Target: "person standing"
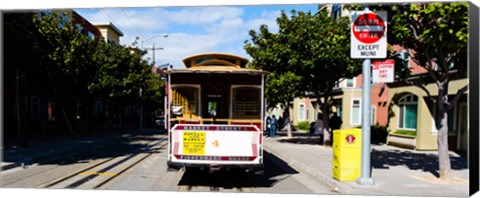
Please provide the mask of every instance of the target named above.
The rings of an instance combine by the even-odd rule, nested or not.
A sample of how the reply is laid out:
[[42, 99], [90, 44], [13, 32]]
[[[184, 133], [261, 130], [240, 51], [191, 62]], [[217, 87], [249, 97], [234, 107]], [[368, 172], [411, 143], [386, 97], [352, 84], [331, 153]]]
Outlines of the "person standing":
[[332, 133], [331, 139], [332, 144], [333, 142], [333, 134], [334, 130], [340, 129], [343, 122], [339, 116], [338, 116], [336, 112], [335, 111], [330, 119], [331, 125], [330, 123], [331, 129], [331, 135]]
[[277, 123], [278, 125], [277, 118], [276, 120], [275, 115], [272, 115], [272, 118], [270, 120], [270, 137], [275, 137], [277, 128]]
[[324, 134], [324, 123], [322, 117], [323, 119], [323, 115], [322, 113], [318, 113], [317, 115], [317, 119], [314, 126], [314, 130], [313, 134], [319, 134], [320, 136], [320, 143], [323, 144]]
[[270, 125], [271, 120], [270, 116], [267, 116], [266, 121], [266, 135], [269, 136], [270, 136], [270, 135], [271, 123]]
[[331, 129], [332, 131], [338, 129], [340, 129], [341, 125], [343, 122], [339, 116], [338, 116], [336, 112], [335, 112], [330, 119], [331, 121]]

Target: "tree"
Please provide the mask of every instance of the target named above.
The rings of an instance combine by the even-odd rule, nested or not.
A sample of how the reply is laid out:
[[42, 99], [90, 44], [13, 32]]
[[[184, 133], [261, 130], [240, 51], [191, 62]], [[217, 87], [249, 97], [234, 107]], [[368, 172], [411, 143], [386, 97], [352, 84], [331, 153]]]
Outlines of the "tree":
[[37, 31], [41, 36], [38, 38], [39, 48], [42, 52], [40, 56], [42, 61], [40, 63], [47, 73], [49, 83], [63, 114], [64, 120], [72, 134], [75, 134], [71, 121], [74, 116], [74, 111], [69, 104], [77, 98], [87, 98], [91, 100], [93, 96], [88, 93], [87, 87], [88, 83], [94, 79], [95, 71], [97, 71], [97, 60], [98, 58], [97, 47], [100, 41], [91, 39], [82, 33], [79, 24], [75, 24], [73, 20], [69, 19], [65, 13], [57, 12], [42, 12], [41, 16], [36, 14], [32, 19], [36, 25]]
[[[59, 102], [72, 100], [74, 98], [84, 98], [89, 105], [96, 99], [108, 99], [111, 105], [117, 113], [119, 117], [123, 116], [123, 107], [135, 103], [141, 105], [144, 97], [150, 101], [158, 98], [159, 90], [162, 90], [160, 78], [154, 75], [151, 71], [151, 67], [142, 57], [146, 52], [132, 53], [133, 49], [120, 45], [110, 44], [101, 39], [92, 39], [82, 33], [79, 24], [67, 18], [64, 13], [50, 12], [45, 14], [40, 18], [35, 18], [38, 30], [43, 37], [43, 41], [40, 46], [44, 52], [43, 56], [46, 69], [48, 71], [54, 92]], [[69, 125], [67, 113], [63, 111], [68, 125]]]
[[[313, 15], [309, 12], [297, 12], [293, 10], [290, 17], [283, 10], [277, 19], [277, 23], [279, 27], [278, 33], [270, 33], [265, 25], [260, 27], [260, 34], [253, 31], [249, 31], [252, 38], [252, 43], [246, 42], [245, 47], [247, 51], [253, 58], [252, 64], [259, 68], [272, 72], [275, 77], [282, 78], [281, 82], [293, 87], [280, 94], [288, 94], [291, 98], [298, 97], [312, 97], [317, 100], [317, 104], [323, 113], [324, 128], [327, 133], [324, 139], [325, 143], [330, 144], [329, 120], [330, 108], [333, 102], [332, 95], [332, 91], [336, 84], [341, 78], [350, 77], [358, 73], [357, 67], [361, 65], [359, 61], [350, 58], [350, 25], [349, 20], [345, 17], [337, 19], [330, 18], [326, 11], [320, 11]], [[267, 98], [276, 98], [275, 93], [271, 94], [267, 93]], [[291, 93], [284, 93], [291, 91]]]
[[[439, 162], [440, 179], [447, 180], [452, 179], [451, 170], [451, 166], [448, 149], [448, 111], [455, 106], [462, 95], [467, 91], [468, 87], [466, 86], [458, 90], [454, 97], [449, 97], [448, 92], [450, 80], [466, 77], [467, 63], [468, 19], [468, 2], [458, 2], [453, 3], [424, 3], [402, 4], [390, 6], [374, 6], [370, 10], [387, 10], [389, 15], [388, 24], [388, 42], [392, 45], [399, 45], [411, 50], [413, 54], [410, 59], [426, 70], [426, 76], [419, 81], [411, 81], [411, 76], [410, 69], [405, 69], [400, 80], [420, 88], [426, 92], [429, 102], [437, 107], [437, 115], [435, 122], [438, 129], [438, 135], [437, 139]], [[438, 96], [433, 96], [426, 88], [426, 84], [434, 83], [438, 89]]]
[[[42, 83], [44, 79], [42, 77], [45, 73], [42, 68], [37, 66], [36, 64], [42, 61], [39, 58], [41, 51], [38, 46], [38, 39], [39, 35], [32, 20], [34, 13], [4, 13], [4, 47], [5, 51], [4, 68], [4, 80], [5, 88], [8, 89], [10, 85], [15, 85], [15, 96], [12, 95], [11, 101], [15, 101], [15, 107], [16, 115], [15, 122], [8, 120], [5, 122], [7, 134], [15, 128], [18, 133], [18, 139], [21, 147], [28, 147], [28, 142], [27, 129], [29, 124], [28, 121], [28, 115], [24, 107], [26, 105], [26, 101], [22, 100], [28, 93], [29, 82]], [[8, 98], [10, 92], [6, 91]], [[14, 122], [17, 126], [12, 126]]]
[[247, 66], [252, 68], [269, 70], [271, 72], [268, 76], [265, 88], [265, 94], [268, 99], [267, 109], [270, 110], [274, 108], [279, 104], [285, 110], [284, 114], [284, 118], [287, 119], [287, 136], [292, 138], [289, 110], [291, 106], [290, 102], [296, 97], [301, 95], [300, 89], [297, 89], [302, 78], [292, 72], [275, 70], [274, 67], [281, 70], [281, 67], [276, 67], [284, 64], [282, 59], [276, 57], [286, 56], [281, 54], [286, 51], [281, 49], [282, 46], [278, 45], [279, 41], [277, 40], [278, 36], [269, 32], [267, 25], [261, 25], [259, 34], [252, 30], [249, 33], [252, 38], [252, 43], [245, 42], [245, 49], [253, 58], [252, 62]]

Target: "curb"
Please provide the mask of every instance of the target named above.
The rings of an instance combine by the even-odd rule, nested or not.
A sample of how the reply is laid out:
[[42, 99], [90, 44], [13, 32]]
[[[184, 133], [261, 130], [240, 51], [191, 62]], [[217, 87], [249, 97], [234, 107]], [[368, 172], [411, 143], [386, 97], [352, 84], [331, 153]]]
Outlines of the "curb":
[[[301, 171], [310, 175], [313, 176], [312, 178], [320, 182], [325, 184], [331, 188], [332, 189], [336, 189], [336, 191], [341, 193], [348, 194], [353, 194], [355, 193], [355, 189], [346, 184], [344, 184], [330, 177], [304, 165], [300, 162], [294, 159], [288, 157], [277, 151], [266, 144], [264, 144], [264, 149], [273, 154], [285, 162], [290, 166]], [[275, 162], [273, 163], [277, 163], [279, 162]]]
[[2, 163], [0, 170], [0, 171], [4, 171], [18, 167], [20, 166], [15, 163]]

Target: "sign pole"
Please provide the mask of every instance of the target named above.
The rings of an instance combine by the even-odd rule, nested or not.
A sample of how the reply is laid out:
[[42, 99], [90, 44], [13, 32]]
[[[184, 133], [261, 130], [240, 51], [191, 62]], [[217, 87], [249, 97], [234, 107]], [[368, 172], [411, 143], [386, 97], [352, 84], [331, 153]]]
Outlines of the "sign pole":
[[364, 59], [362, 67], [363, 76], [362, 95], [362, 141], [361, 162], [362, 160], [361, 167], [361, 177], [357, 179], [357, 183], [361, 185], [374, 185], [374, 181], [371, 177], [371, 165], [370, 161], [371, 139], [370, 141], [371, 133], [371, 123], [370, 118], [371, 120], [370, 114], [371, 116], [370, 107], [370, 82], [371, 60], [369, 59]]
[[[364, 59], [362, 67], [363, 67], [362, 103], [362, 125], [361, 168], [361, 177], [357, 178], [357, 183], [361, 185], [374, 185], [374, 181], [371, 175], [371, 129], [370, 94], [371, 64], [371, 59], [384, 59], [387, 55], [387, 43], [386, 39], [387, 29], [387, 12], [383, 11], [371, 12], [366, 5], [364, 11], [351, 11], [351, 58], [358, 59]], [[382, 77], [386, 74], [382, 73]]]

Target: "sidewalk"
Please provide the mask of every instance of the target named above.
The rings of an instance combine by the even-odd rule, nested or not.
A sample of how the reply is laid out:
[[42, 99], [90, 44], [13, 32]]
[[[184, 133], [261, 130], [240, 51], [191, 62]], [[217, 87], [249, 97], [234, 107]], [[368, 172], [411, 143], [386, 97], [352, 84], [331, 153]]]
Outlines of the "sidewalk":
[[452, 174], [456, 178], [456, 182], [452, 184], [440, 184], [434, 176], [438, 170], [437, 151], [420, 152], [386, 145], [372, 145], [372, 151], [371, 156], [372, 164], [372, 177], [375, 183], [373, 186], [363, 185], [359, 185], [355, 181], [349, 182], [340, 182], [332, 177], [332, 162], [333, 152], [333, 148], [319, 145], [319, 136], [310, 136], [300, 132], [294, 132], [293, 137], [289, 139], [286, 136], [286, 132], [279, 132], [278, 136], [274, 138], [264, 138], [264, 147], [265, 151], [270, 152], [298, 171], [311, 175], [318, 181], [329, 186], [332, 190], [336, 189], [339, 194], [348, 195], [372, 195], [395, 196], [427, 196], [450, 197], [468, 197], [469, 189], [468, 178], [469, 180], [469, 171], [467, 167], [467, 160], [454, 153], [451, 154]]
[[90, 149], [99, 145], [110, 142], [114, 139], [122, 138], [131, 134], [138, 134], [158, 132], [158, 130], [152, 129], [145, 129], [140, 131], [140, 129], [133, 128], [131, 129], [126, 129], [108, 133], [102, 136], [83, 136], [53, 139], [42, 141], [31, 141], [28, 148], [12, 147], [3, 147], [2, 154], [3, 160], [2, 158], [0, 171], [3, 171], [22, 166], [28, 166], [53, 157], [63, 156], [68, 154], [81, 152], [86, 149]]

